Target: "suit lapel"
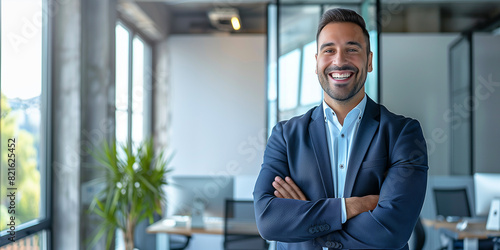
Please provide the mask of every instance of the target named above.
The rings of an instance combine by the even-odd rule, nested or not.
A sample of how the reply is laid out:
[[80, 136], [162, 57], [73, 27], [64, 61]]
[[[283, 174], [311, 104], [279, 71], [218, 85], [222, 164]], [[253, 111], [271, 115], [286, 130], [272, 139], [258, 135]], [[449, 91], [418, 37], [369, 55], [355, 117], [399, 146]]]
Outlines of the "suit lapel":
[[311, 117], [313, 119], [309, 125], [309, 132], [311, 139], [312, 143], [312, 147], [314, 151], [320, 175], [327, 197], [334, 197], [333, 181], [330, 158], [329, 153], [326, 135], [325, 125], [323, 112], [323, 108], [322, 104], [315, 109]]
[[356, 136], [352, 146], [346, 178], [345, 185], [344, 193], [344, 197], [351, 197], [353, 188], [357, 174], [360, 168], [361, 164], [373, 138], [378, 128], [380, 121], [378, 120], [380, 111], [379, 106], [372, 100], [368, 96], [368, 98], [364, 114]]

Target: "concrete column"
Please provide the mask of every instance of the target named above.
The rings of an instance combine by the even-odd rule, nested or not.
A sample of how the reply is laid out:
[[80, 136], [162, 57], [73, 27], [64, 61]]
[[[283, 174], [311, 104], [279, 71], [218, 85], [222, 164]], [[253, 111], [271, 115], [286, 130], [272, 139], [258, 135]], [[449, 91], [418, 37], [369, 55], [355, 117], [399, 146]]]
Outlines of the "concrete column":
[[52, 250], [79, 249], [80, 235], [79, 223], [80, 219], [80, 133], [81, 118], [80, 93], [81, 76], [80, 71], [81, 46], [80, 35], [81, 27], [80, 0], [51, 0], [50, 2], [52, 30], [51, 34], [52, 46], [52, 82], [51, 86], [52, 114], [52, 212], [53, 219], [52, 232]]
[[153, 85], [153, 127], [153, 136], [156, 149], [162, 148], [167, 150], [170, 138], [171, 118], [171, 85], [169, 81], [169, 62], [167, 40], [164, 40], [155, 44], [154, 51], [155, 69]]
[[[80, 222], [81, 238], [80, 245], [81, 249], [87, 249], [86, 240], [93, 236], [102, 219], [96, 215], [86, 213], [94, 196], [99, 190], [91, 181], [103, 176], [103, 172], [94, 167], [98, 164], [87, 151], [101, 146], [104, 141], [114, 140], [114, 73], [116, 9], [116, 0], [84, 0], [82, 4], [82, 69], [81, 102], [82, 106], [81, 115], [81, 142], [82, 162], [80, 179], [82, 196], [81, 203], [81, 218]], [[104, 249], [104, 241], [102, 241], [93, 249]]]

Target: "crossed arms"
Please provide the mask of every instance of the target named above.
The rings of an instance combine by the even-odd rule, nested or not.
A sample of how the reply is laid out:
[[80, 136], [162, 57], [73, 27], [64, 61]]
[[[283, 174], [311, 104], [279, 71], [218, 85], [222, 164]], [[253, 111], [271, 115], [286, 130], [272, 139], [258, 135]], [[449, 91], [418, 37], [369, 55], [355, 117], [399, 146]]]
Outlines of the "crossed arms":
[[[347, 216], [347, 220], [348, 220], [364, 212], [367, 212], [374, 209], [378, 203], [379, 195], [367, 195], [360, 197], [351, 197], [345, 199]], [[306, 197], [300, 189], [291, 178], [287, 176], [284, 181], [281, 177], [277, 176], [271, 185], [276, 189], [274, 195], [279, 198], [293, 199], [298, 200], [307, 201]]]
[[[425, 142], [420, 126], [415, 120], [411, 120], [401, 127], [394, 141], [386, 141], [388, 137], [382, 134], [376, 134], [371, 144], [381, 146], [368, 149], [370, 160], [362, 162], [362, 169], [366, 169], [364, 173], [359, 172], [356, 178], [355, 188], [358, 188], [358, 193], [345, 198], [347, 221], [342, 225], [341, 218], [341, 198], [327, 198], [317, 194], [324, 191], [317, 184], [322, 179], [308, 172], [295, 173], [309, 166], [297, 166], [302, 162], [290, 154], [296, 155], [292, 145], [286, 146], [292, 142], [283, 131], [283, 124], [278, 124], [274, 129], [267, 146], [263, 164], [254, 191], [254, 198], [257, 223], [261, 234], [265, 239], [287, 242], [301, 242], [314, 240], [319, 246], [326, 247], [322, 242], [331, 241], [341, 242], [344, 248], [354, 249], [359, 248], [372, 249], [376, 248], [399, 249], [406, 245], [421, 209], [425, 193], [427, 177], [427, 153], [425, 149], [419, 150], [415, 142]], [[380, 155], [386, 157], [387, 164], [383, 168], [385, 172], [372, 174], [369, 169], [373, 165], [380, 165], [375, 157]], [[375, 194], [364, 188], [365, 182], [374, 178], [380, 178], [382, 183]], [[310, 227], [318, 225], [321, 230], [311, 232]], [[302, 186], [294, 185], [297, 178], [301, 179]], [[294, 180], [284, 177], [292, 176]], [[304, 181], [309, 178], [317, 179]]]

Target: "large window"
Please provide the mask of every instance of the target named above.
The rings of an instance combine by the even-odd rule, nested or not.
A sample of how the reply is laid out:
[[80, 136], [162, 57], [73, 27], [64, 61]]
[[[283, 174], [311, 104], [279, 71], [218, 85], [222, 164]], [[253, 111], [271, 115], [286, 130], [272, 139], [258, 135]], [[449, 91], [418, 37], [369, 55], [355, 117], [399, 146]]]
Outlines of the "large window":
[[0, 86], [1, 92], [0, 117], [0, 162], [1, 166], [0, 179], [0, 242], [1, 249], [28, 249], [46, 249], [46, 230], [49, 226], [48, 174], [47, 161], [48, 116], [47, 79], [48, 66], [47, 49], [47, 13], [45, 7], [46, 2], [41, 0], [1, 0], [0, 5], [1, 29], [0, 54]]
[[[116, 125], [115, 134], [117, 143], [122, 145], [127, 144], [136, 146], [151, 133], [152, 95], [152, 59], [151, 46], [137, 33], [131, 28], [120, 22], [116, 25], [115, 32], [116, 39], [115, 46], [115, 63], [116, 67], [115, 84], [115, 105], [116, 109], [115, 116]], [[116, 249], [124, 249], [121, 230], [116, 230]]]
[[116, 140], [120, 143], [126, 143], [130, 142], [135, 144], [143, 140], [150, 132], [151, 106], [152, 108], [151, 97], [152, 76], [151, 61], [151, 47], [143, 38], [123, 24], [119, 22], [116, 27], [116, 58], [116, 92], [115, 100], [116, 110]]

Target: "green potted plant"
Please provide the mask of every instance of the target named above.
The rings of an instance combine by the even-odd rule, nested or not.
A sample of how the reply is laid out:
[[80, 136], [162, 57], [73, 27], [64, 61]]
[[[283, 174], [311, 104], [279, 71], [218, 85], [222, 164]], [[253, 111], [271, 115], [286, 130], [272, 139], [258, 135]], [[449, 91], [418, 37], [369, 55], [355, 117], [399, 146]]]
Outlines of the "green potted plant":
[[134, 250], [134, 230], [137, 223], [147, 218], [151, 224], [155, 213], [161, 214], [166, 195], [163, 186], [167, 184], [166, 175], [171, 171], [168, 167], [171, 157], [166, 157], [161, 153], [155, 157], [152, 139], [146, 139], [137, 146], [130, 146], [129, 143], [117, 146], [117, 142], [104, 143], [102, 147], [94, 150], [91, 155], [99, 162], [97, 167], [101, 168], [105, 174], [94, 181], [103, 183], [104, 188], [95, 196], [88, 210], [102, 218], [102, 222], [98, 228], [90, 245], [95, 245], [102, 237], [106, 237], [106, 245], [108, 250], [111, 244], [115, 230], [119, 228], [123, 233], [126, 250]]

